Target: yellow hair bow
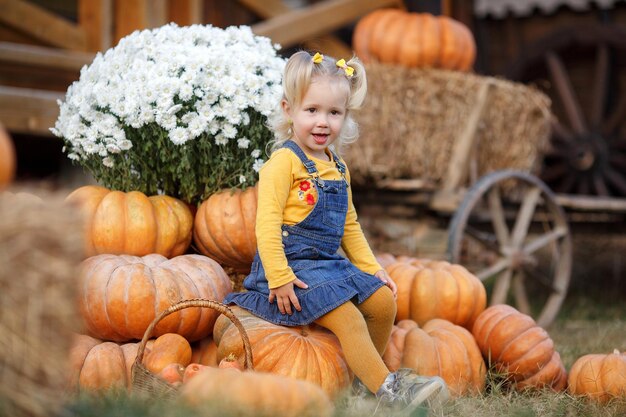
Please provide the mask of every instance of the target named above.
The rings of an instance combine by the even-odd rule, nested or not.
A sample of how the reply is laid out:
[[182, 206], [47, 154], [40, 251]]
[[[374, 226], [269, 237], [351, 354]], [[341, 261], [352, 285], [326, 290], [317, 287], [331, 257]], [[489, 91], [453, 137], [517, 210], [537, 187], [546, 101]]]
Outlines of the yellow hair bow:
[[312, 61], [316, 64], [320, 64], [323, 60], [324, 56], [318, 52], [316, 52], [312, 59]]
[[354, 68], [347, 65], [345, 59], [341, 59], [336, 62], [336, 66], [340, 68], [344, 69], [345, 73], [347, 77], [352, 77], [354, 73]]

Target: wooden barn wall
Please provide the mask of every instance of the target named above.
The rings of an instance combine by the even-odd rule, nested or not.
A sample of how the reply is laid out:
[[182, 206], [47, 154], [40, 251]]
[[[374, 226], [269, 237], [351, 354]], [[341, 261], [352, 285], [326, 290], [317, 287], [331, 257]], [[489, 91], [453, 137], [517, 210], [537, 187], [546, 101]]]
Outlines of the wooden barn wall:
[[626, 25], [626, 4], [620, 4], [611, 10], [603, 11], [597, 9], [581, 12], [577, 12], [565, 7], [560, 8], [557, 12], [551, 15], [543, 15], [537, 12], [528, 17], [509, 17], [505, 19], [494, 19], [490, 18], [480, 19], [474, 18], [471, 8], [471, 3], [465, 0], [453, 0], [453, 16], [470, 27], [476, 38], [478, 51], [475, 69], [478, 73], [493, 75], [505, 75], [510, 67], [517, 59], [521, 59], [534, 42], [558, 29], [565, 27], [574, 27], [594, 23], [615, 23]]

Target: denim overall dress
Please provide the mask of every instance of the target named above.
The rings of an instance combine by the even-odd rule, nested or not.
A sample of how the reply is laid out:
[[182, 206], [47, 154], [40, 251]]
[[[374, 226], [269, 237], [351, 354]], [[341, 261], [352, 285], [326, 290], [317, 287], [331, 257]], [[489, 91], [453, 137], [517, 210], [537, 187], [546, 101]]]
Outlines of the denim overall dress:
[[282, 225], [282, 240], [288, 264], [299, 279], [308, 285], [307, 290], [293, 286], [301, 307], [301, 312], [292, 307], [293, 315], [281, 314], [276, 303], [268, 303], [269, 289], [264, 269], [257, 250], [249, 275], [242, 282], [248, 292], [228, 294], [224, 302], [233, 303], [270, 322], [281, 325], [294, 326], [309, 324], [330, 311], [354, 298], [359, 305], [384, 284], [380, 279], [357, 268], [347, 259], [337, 253], [341, 243], [348, 206], [347, 182], [344, 176], [346, 170], [345, 166], [333, 152], [333, 158], [342, 176], [342, 180], [321, 180], [314, 162], [308, 158], [295, 142], [289, 141], [283, 145], [295, 153], [300, 159], [310, 175], [318, 193], [318, 200], [313, 209], [305, 219], [294, 225]]

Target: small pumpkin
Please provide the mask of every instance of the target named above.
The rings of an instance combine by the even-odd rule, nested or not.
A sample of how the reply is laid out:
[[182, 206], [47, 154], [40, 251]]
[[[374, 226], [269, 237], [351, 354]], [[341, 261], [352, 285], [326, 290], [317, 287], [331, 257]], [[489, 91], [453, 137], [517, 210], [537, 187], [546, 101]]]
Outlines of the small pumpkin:
[[16, 158], [14, 146], [11, 138], [0, 122], [0, 189], [4, 188], [11, 183], [15, 175], [16, 165]]
[[400, 368], [412, 368], [418, 375], [433, 376], [441, 376], [447, 384], [452, 394], [458, 396], [475, 393], [479, 393], [484, 389], [486, 378], [486, 366], [479, 349], [471, 333], [466, 329], [442, 319], [433, 319], [420, 328], [417, 323], [411, 320], [403, 320], [393, 327], [389, 344], [383, 356], [383, 360], [391, 371], [395, 371]]
[[189, 342], [183, 337], [174, 333], [167, 333], [158, 337], [155, 341], [150, 352], [145, 355], [144, 362], [146, 369], [155, 374], [159, 374], [166, 367], [174, 363], [186, 366], [191, 362], [192, 352]]
[[[119, 342], [142, 338], [147, 328], [159, 312], [182, 300], [197, 298], [221, 300], [232, 290], [229, 278], [219, 264], [211, 259], [201, 255], [183, 255], [170, 259], [158, 254], [153, 254], [142, 257], [126, 255], [110, 255], [104, 254], [89, 258], [82, 262], [78, 290], [79, 310], [90, 335], [103, 339]], [[176, 312], [166, 317], [156, 325], [153, 335], [157, 337], [166, 333], [177, 333], [192, 342], [209, 336], [219, 313], [213, 310], [193, 307]]]
[[232, 353], [227, 356], [223, 358], [220, 362], [218, 366], [220, 368], [233, 368], [238, 370], [243, 371], [243, 368], [235, 356]]
[[570, 369], [568, 380], [568, 391], [573, 395], [578, 395], [587, 397], [600, 403], [605, 403], [613, 399], [626, 399], [626, 353], [621, 353], [616, 348], [613, 353], [607, 354], [588, 354], [581, 357], [576, 360]]
[[[316, 325], [287, 327], [273, 324], [262, 319], [237, 306], [230, 308], [241, 322], [249, 338], [252, 349], [255, 371], [268, 372], [310, 381], [320, 386], [326, 393], [334, 397], [350, 384], [352, 375], [345, 361], [338, 339], [328, 330]], [[218, 346], [218, 362], [231, 353], [240, 358], [244, 358], [244, 349], [240, 334], [231, 321], [224, 316], [219, 316], [213, 331], [214, 339]]]
[[353, 45], [356, 54], [365, 63], [376, 61], [412, 68], [419, 68], [428, 67], [463, 71], [467, 71], [472, 68], [476, 55], [476, 46], [474, 38], [470, 30], [462, 23], [446, 16], [435, 16], [431, 14], [408, 12], [398, 9], [383, 8], [373, 11], [359, 20], [353, 33]]
[[557, 391], [565, 389], [567, 382], [567, 373], [552, 340], [544, 329], [537, 325], [531, 317], [508, 305], [495, 305], [484, 310], [476, 320], [472, 329], [472, 333], [484, 357], [494, 364], [497, 370], [503, 373], [508, 381], [518, 390], [523, 390], [529, 388], [551, 388]]
[[226, 190], [213, 194], [198, 207], [194, 222], [193, 234], [194, 242], [199, 252], [214, 259], [224, 266], [230, 267], [237, 272], [249, 273], [256, 251], [256, 239], [255, 230], [257, 206], [257, 187], [250, 187], [244, 190]]
[[182, 364], [178, 363], [170, 363], [163, 368], [157, 375], [165, 381], [174, 386], [179, 386], [181, 383], [182, 385], [185, 368]]
[[192, 344], [192, 355], [191, 362], [214, 367], [218, 366], [217, 355], [217, 346], [211, 335]]
[[420, 326], [435, 318], [441, 318], [470, 329], [476, 317], [486, 308], [486, 289], [480, 280], [461, 265], [453, 264], [443, 261], [398, 257], [395, 263], [388, 264], [385, 269], [397, 285], [397, 321], [408, 319], [416, 321]]
[[205, 368], [210, 368], [210, 366], [204, 365], [197, 363], [190, 363], [185, 369], [184, 373], [183, 374], [183, 383], [186, 383], [185, 384], [195, 377], [198, 373], [202, 372]]
[[141, 256], [157, 253], [169, 258], [184, 254], [191, 242], [192, 237], [193, 217], [189, 207], [183, 202], [170, 196], [160, 195], [149, 197], [137, 190], [126, 193], [119, 191], [112, 191], [104, 187], [89, 185], [74, 190], [66, 199], [68, 203], [78, 205], [83, 213], [85, 224], [85, 240], [87, 257], [99, 254], [123, 254]]
[[209, 367], [196, 374], [192, 379], [182, 385], [181, 398], [196, 408], [199, 415], [232, 415], [245, 416], [249, 415], [269, 417], [329, 417], [333, 415], [334, 409], [333, 405], [329, 398], [320, 387], [313, 383], [280, 375], [251, 371], [241, 372], [234, 369], [222, 369]]

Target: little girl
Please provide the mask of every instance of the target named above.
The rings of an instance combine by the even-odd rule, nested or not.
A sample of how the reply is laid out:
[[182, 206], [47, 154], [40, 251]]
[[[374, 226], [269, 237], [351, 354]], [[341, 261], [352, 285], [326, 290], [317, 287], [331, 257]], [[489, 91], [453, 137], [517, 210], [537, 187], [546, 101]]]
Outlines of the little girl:
[[[364, 66], [355, 58], [347, 62], [301, 51], [291, 56], [286, 65], [283, 78], [284, 95], [272, 124], [277, 136], [271, 157], [260, 170], [256, 227], [258, 251], [244, 285], [248, 292], [230, 294], [224, 302], [234, 303], [275, 324], [290, 326], [304, 325], [314, 322], [328, 329], [338, 337], [348, 365], [364, 386], [381, 400], [395, 408], [413, 409], [425, 401], [447, 395], [447, 390], [442, 378], [425, 378], [403, 372], [390, 373], [381, 357], [387, 345], [396, 314], [396, 285], [376, 260], [362, 232], [352, 200], [349, 171], [337, 152], [343, 144], [356, 140], [358, 129], [351, 112], [360, 107], [365, 97], [367, 88]], [[341, 246], [348, 259], [336, 252]]]

